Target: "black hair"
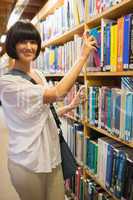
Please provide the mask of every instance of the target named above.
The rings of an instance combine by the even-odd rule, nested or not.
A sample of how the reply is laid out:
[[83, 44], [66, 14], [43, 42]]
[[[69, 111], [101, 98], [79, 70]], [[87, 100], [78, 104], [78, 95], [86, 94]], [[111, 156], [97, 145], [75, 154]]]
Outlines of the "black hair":
[[35, 60], [38, 56], [40, 52], [41, 48], [41, 39], [40, 35], [38, 31], [31, 22], [24, 20], [26, 21], [18, 21], [8, 30], [6, 39], [5, 44], [6, 51], [9, 57], [16, 59], [18, 59], [18, 56], [16, 50], [16, 44], [19, 42], [26, 40], [33, 40], [37, 42], [38, 47], [35, 58], [34, 58]]

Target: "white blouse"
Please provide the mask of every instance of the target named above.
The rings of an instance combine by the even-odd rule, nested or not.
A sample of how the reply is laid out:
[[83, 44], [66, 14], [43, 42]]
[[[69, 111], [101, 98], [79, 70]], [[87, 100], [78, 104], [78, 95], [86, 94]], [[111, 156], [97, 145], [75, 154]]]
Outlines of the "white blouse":
[[43, 104], [43, 95], [45, 90], [48, 86], [42, 72], [36, 71], [42, 78], [45, 85], [34, 85], [29, 81], [17, 75], [5, 75], [0, 78], [0, 97], [6, 120], [9, 131], [9, 149], [8, 151], [9, 159], [35, 172], [51, 172], [61, 161], [59, 140], [58, 136], [58, 132], [53, 116], [51, 112], [48, 104]]

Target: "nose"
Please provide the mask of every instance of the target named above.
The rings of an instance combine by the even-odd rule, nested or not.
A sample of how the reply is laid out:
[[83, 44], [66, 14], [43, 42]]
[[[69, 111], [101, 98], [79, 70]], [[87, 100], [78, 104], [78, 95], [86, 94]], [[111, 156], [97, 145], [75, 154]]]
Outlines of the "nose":
[[31, 42], [28, 41], [26, 44], [27, 49], [31, 49], [32, 45]]

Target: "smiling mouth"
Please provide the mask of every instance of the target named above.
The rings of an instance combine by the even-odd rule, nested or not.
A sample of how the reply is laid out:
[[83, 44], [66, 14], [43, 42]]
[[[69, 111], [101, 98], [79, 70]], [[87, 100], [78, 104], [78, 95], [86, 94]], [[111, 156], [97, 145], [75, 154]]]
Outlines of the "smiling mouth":
[[24, 53], [26, 52], [22, 53], [26, 56], [33, 56], [35, 54], [31, 53]]

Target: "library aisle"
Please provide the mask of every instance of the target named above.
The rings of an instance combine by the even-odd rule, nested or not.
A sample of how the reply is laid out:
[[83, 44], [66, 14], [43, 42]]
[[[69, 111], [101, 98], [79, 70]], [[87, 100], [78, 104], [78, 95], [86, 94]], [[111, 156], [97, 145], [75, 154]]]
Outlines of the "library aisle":
[[0, 106], [0, 159], [1, 157], [0, 162], [0, 178], [1, 182], [0, 187], [0, 200], [20, 200], [14, 189], [11, 184], [7, 167], [7, 149], [8, 137], [8, 133], [6, 127], [4, 118], [2, 109]]

